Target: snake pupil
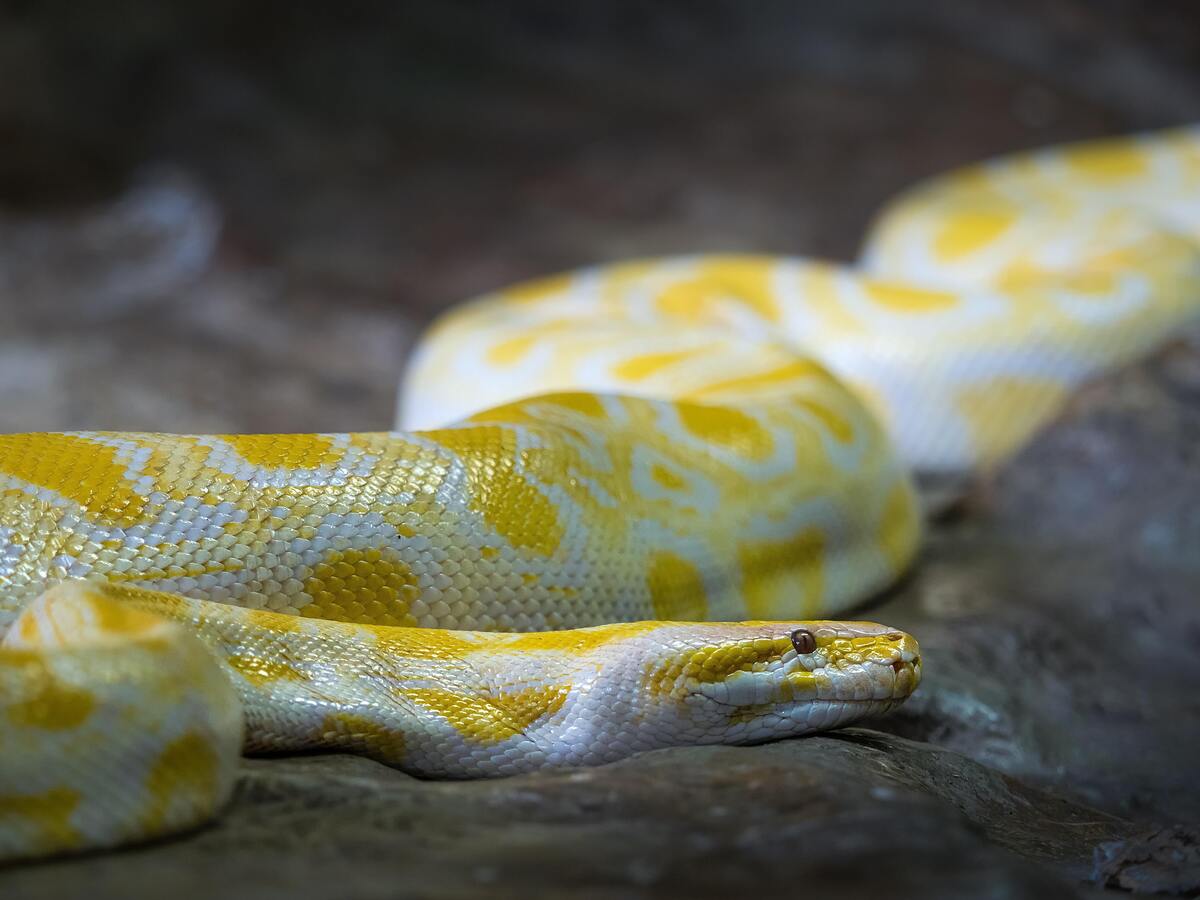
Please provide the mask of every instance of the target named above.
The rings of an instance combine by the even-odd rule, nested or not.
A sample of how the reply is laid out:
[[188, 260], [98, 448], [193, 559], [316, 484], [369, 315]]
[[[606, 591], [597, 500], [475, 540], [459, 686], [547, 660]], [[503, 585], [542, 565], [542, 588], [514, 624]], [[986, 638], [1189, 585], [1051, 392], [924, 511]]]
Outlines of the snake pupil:
[[805, 629], [797, 629], [791, 633], [790, 638], [793, 646], [798, 654], [809, 654], [816, 650], [816, 640], [814, 635], [809, 631]]

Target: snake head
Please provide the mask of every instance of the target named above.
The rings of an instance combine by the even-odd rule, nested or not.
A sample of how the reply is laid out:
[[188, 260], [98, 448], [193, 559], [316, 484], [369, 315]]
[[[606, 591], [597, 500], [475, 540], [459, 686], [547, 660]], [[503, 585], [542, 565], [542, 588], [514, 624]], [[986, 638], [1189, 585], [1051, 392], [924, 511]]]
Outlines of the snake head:
[[570, 630], [521, 634], [469, 634], [471, 650], [461, 655], [472, 680], [455, 702], [460, 711], [471, 697], [486, 693], [488, 716], [499, 715], [521, 733], [512, 739], [529, 750], [518, 754], [497, 743], [478, 749], [472, 766], [503, 774], [564, 765], [592, 765], [616, 760], [638, 751], [698, 744], [749, 744], [835, 728], [887, 711], [907, 699], [920, 681], [921, 661], [916, 641], [905, 633], [874, 623], [827, 621], [704, 623], [654, 621], [611, 624]]
[[878, 624], [861, 622], [811, 621], [686, 624], [668, 625], [657, 633], [659, 653], [647, 659], [643, 668], [642, 689], [648, 698], [645, 720], [666, 733], [688, 735], [688, 743], [747, 744], [834, 728], [887, 711], [901, 703], [916, 689], [922, 673], [918, 644], [912, 636]]

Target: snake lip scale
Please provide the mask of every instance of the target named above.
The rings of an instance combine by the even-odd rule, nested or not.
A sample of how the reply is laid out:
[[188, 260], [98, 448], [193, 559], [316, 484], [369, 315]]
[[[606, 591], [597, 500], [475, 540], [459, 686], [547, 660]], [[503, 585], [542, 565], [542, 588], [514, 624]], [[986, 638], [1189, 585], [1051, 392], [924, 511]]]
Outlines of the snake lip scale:
[[241, 752], [342, 751], [360, 753], [423, 778], [478, 778], [609, 762], [650, 749], [701, 744], [752, 744], [839, 727], [893, 709], [918, 687], [924, 666], [915, 638], [888, 626], [835, 618], [900, 579], [918, 556], [923, 524], [913, 477], [964, 481], [1009, 459], [1059, 410], [1075, 386], [1150, 352], [1195, 317], [1200, 306], [1200, 127], [1046, 149], [981, 163], [914, 187], [882, 211], [853, 267], [791, 257], [708, 255], [638, 260], [570, 272], [500, 290], [448, 312], [418, 344], [400, 393], [399, 432], [350, 434], [212, 435], [95, 432], [0, 435], [0, 863], [127, 844], [189, 829], [216, 816], [231, 795]]

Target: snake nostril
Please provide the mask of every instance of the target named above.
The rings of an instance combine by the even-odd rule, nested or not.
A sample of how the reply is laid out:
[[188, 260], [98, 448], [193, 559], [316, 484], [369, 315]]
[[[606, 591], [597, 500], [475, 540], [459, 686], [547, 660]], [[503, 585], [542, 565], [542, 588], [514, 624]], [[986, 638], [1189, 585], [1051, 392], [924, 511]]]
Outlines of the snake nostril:
[[890, 640], [888, 641], [898, 642], [903, 640], [904, 636], [902, 633], [896, 632], [890, 632], [884, 635], [885, 639]]
[[895, 660], [892, 664], [893, 670], [898, 674], [902, 672], [905, 667], [905, 663], [901, 660]]

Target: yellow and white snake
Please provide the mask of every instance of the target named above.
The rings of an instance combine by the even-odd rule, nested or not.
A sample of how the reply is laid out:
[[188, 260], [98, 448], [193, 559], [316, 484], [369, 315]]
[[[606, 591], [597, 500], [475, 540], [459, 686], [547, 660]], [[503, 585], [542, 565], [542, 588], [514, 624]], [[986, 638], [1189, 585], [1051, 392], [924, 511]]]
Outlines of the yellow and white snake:
[[1017, 449], [1079, 382], [1150, 351], [1200, 307], [1200, 128], [1018, 155], [960, 171], [913, 190], [883, 213], [856, 268], [786, 258], [697, 256], [610, 265], [510, 288], [460, 308], [435, 326], [416, 353], [401, 405], [407, 433], [189, 436], [104, 432], [0, 435], [0, 860], [116, 845], [190, 827], [213, 816], [230, 794], [240, 751], [335, 749], [360, 752], [423, 777], [476, 777], [610, 761], [640, 750], [684, 744], [751, 743], [838, 726], [899, 704], [919, 683], [921, 663], [914, 638], [876, 624], [821, 621], [893, 582], [917, 552], [921, 522], [909, 471], [964, 473], [992, 465]]

